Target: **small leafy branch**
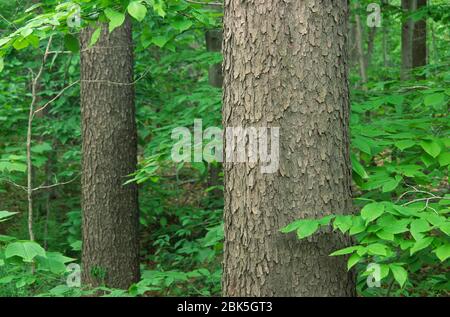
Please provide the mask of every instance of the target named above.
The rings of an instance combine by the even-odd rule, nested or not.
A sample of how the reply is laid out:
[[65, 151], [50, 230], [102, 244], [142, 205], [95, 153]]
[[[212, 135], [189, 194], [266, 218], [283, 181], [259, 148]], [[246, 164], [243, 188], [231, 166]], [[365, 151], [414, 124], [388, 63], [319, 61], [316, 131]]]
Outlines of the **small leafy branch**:
[[[358, 215], [332, 215], [319, 219], [304, 219], [298, 220], [281, 229], [282, 233], [296, 232], [299, 239], [303, 239], [312, 235], [322, 226], [332, 225], [333, 229], [355, 237], [358, 244], [334, 251], [330, 256], [336, 256], [349, 255], [347, 267], [348, 271], [358, 263], [378, 263], [381, 269], [380, 280], [395, 280], [403, 288], [408, 282], [408, 273], [413, 273], [417, 271], [417, 266], [425, 263], [446, 261], [450, 256], [450, 222], [447, 217], [448, 209], [443, 209], [437, 212], [438, 206], [443, 207], [450, 205], [450, 194], [443, 197], [438, 197], [430, 193], [427, 197], [421, 198], [399, 205], [388, 201], [372, 202], [366, 204]], [[361, 276], [367, 276], [370, 272], [362, 270]]]

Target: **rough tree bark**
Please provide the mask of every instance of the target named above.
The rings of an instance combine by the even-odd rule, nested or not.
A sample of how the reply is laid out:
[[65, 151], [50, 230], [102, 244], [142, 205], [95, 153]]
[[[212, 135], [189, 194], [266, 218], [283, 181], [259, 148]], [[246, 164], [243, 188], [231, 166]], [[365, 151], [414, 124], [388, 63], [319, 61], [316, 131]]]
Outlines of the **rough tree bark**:
[[107, 25], [103, 24], [100, 39], [93, 47], [88, 46], [95, 28], [87, 28], [81, 31], [81, 86], [82, 144], [82, 197], [83, 223], [82, 280], [84, 284], [94, 286], [104, 283], [111, 287], [126, 288], [139, 279], [138, 204], [138, 193], [136, 184], [124, 185], [128, 175], [135, 171], [137, 156], [137, 136], [135, 118], [133, 72], [133, 52], [131, 23], [128, 17], [123, 25], [108, 35]]
[[224, 296], [353, 296], [355, 292], [354, 275], [347, 272], [345, 259], [328, 256], [333, 251], [348, 245], [350, 239], [326, 230], [300, 242], [295, 235], [280, 234], [279, 229], [298, 218], [315, 218], [334, 213], [342, 214], [351, 212], [351, 169], [349, 155], [349, 106], [347, 68], [347, 33], [348, 7], [346, 1], [333, 2], [322, 0], [297, 1], [253, 0], [246, 1], [226, 0], [224, 22], [224, 96], [223, 127], [280, 127], [280, 166], [276, 173], [262, 175], [259, 166], [251, 163], [225, 163], [225, 232], [223, 290]]

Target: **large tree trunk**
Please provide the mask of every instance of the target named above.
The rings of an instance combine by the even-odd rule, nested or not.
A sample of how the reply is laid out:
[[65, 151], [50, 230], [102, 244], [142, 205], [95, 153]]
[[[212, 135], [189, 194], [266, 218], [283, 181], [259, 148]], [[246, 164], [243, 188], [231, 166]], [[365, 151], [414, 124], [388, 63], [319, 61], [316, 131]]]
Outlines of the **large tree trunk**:
[[[402, 24], [401, 41], [401, 55], [402, 59], [401, 72], [401, 79], [404, 80], [410, 79], [411, 74], [412, 62], [412, 52], [413, 32], [413, 28], [414, 24], [411, 18], [403, 20]], [[413, 9], [413, 0], [402, 0], [401, 5], [404, 15], [410, 14]]]
[[81, 78], [82, 82], [81, 89], [82, 133], [83, 141], [82, 170], [83, 245], [82, 256], [82, 280], [85, 285], [95, 286], [104, 283], [109, 287], [126, 288], [139, 279], [138, 208], [138, 193], [136, 184], [124, 185], [129, 174], [135, 171], [137, 156], [137, 136], [135, 118], [133, 72], [133, 53], [131, 23], [128, 17], [125, 23], [108, 35], [107, 26], [103, 23], [101, 37], [95, 46], [88, 47], [94, 28], [84, 29], [81, 34]]
[[[427, 64], [427, 44], [426, 19], [422, 19], [415, 22], [414, 25], [413, 37], [412, 50], [412, 68], [424, 66]], [[415, 10], [419, 10], [427, 6], [427, 0], [415, 0]]]
[[[280, 228], [299, 218], [316, 218], [333, 213], [343, 214], [351, 212], [351, 169], [349, 155], [349, 99], [347, 71], [347, 30], [348, 9], [346, 1], [332, 2], [327, 0], [289, 1], [274, 1], [270, 0], [248, 1], [226, 0], [224, 22], [224, 96], [223, 127], [280, 127], [280, 166], [275, 173], [261, 174], [260, 164], [225, 162], [225, 232], [223, 290], [224, 296], [353, 296], [355, 292], [354, 275], [347, 272], [345, 258], [328, 256], [331, 252], [348, 245], [349, 239], [341, 235], [325, 230], [305, 240], [299, 241], [295, 235], [286, 235], [279, 232]], [[230, 146], [225, 138], [225, 153]]]

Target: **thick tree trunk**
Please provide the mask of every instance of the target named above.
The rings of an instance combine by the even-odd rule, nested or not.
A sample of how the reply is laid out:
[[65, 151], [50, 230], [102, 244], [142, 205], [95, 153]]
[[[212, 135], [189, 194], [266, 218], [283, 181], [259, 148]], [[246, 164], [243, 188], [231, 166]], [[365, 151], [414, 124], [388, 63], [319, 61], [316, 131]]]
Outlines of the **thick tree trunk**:
[[[401, 44], [401, 48], [402, 52], [401, 53], [402, 57], [401, 74], [401, 79], [404, 80], [410, 79], [411, 75], [412, 61], [412, 52], [413, 32], [413, 28], [414, 24], [411, 18], [402, 21]], [[403, 12], [403, 14], [410, 14], [413, 9], [413, 0], [402, 0], [401, 4]]]
[[104, 24], [100, 39], [93, 47], [88, 47], [94, 28], [84, 29], [81, 34], [81, 78], [82, 82], [81, 90], [82, 134], [83, 139], [82, 176], [83, 240], [82, 261], [82, 280], [85, 285], [95, 286], [104, 283], [109, 287], [126, 288], [139, 279], [138, 208], [138, 193], [136, 184], [124, 185], [128, 175], [135, 171], [137, 156], [137, 136], [135, 118], [133, 72], [133, 53], [131, 23], [128, 17], [124, 24], [109, 34]]
[[[414, 25], [413, 37], [412, 50], [412, 67], [414, 68], [424, 66], [427, 64], [427, 44], [426, 19], [422, 19], [415, 22]], [[415, 10], [419, 10], [427, 6], [427, 0], [415, 0]]]
[[[339, 234], [326, 230], [300, 242], [295, 235], [281, 234], [279, 229], [298, 218], [316, 218], [333, 213], [343, 214], [351, 212], [351, 169], [349, 155], [349, 99], [347, 71], [347, 30], [348, 9], [346, 1], [332, 2], [327, 0], [291, 1], [275, 1], [271, 0], [245, 1], [226, 0], [224, 22], [224, 96], [223, 127], [280, 127], [280, 166], [275, 173], [261, 174], [260, 164], [225, 162], [225, 232], [223, 290], [224, 296], [353, 296], [355, 292], [354, 276], [346, 271], [346, 259], [328, 256], [331, 252], [348, 245], [349, 239]], [[225, 141], [225, 149], [231, 146]]]

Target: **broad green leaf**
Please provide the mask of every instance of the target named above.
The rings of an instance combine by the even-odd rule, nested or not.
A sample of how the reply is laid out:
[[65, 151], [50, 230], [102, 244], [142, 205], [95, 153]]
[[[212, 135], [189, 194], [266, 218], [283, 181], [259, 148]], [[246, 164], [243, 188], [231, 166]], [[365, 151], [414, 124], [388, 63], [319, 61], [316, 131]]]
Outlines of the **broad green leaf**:
[[391, 233], [384, 230], [379, 230], [381, 231], [377, 231], [376, 234], [379, 238], [384, 239], [382, 240], [394, 241], [394, 234]]
[[380, 243], [376, 243], [368, 246], [367, 249], [368, 253], [372, 255], [377, 255], [386, 256], [387, 254], [387, 246]]
[[306, 219], [302, 221], [297, 229], [297, 235], [299, 239], [302, 239], [311, 235], [316, 232], [317, 228], [318, 230], [319, 225], [317, 220], [310, 220]]
[[176, 29], [181, 32], [182, 32], [189, 29], [193, 24], [191, 20], [185, 19], [178, 19], [176, 20], [171, 22], [171, 25]]
[[14, 256], [18, 256], [22, 258], [24, 262], [31, 262], [36, 256], [40, 256], [45, 257], [46, 253], [44, 249], [37, 243], [32, 241], [19, 241], [10, 244], [6, 247], [5, 254], [5, 258], [10, 258]]
[[449, 258], [450, 256], [450, 245], [449, 243], [445, 243], [436, 249], [435, 252], [437, 256], [440, 260], [442, 262]]
[[334, 229], [338, 228], [342, 233], [346, 233], [351, 227], [353, 222], [352, 217], [353, 216], [347, 215], [337, 215], [333, 223], [333, 229]]
[[91, 47], [97, 43], [100, 37], [101, 33], [101, 28], [97, 28], [92, 34], [89, 45], [89, 47]]
[[329, 224], [331, 220], [335, 218], [335, 216], [333, 215], [329, 215], [317, 220], [318, 224], [322, 226], [325, 226]]
[[429, 224], [426, 220], [422, 219], [416, 219], [412, 221], [410, 225], [410, 231], [415, 240], [417, 241], [421, 239], [422, 235], [419, 234], [430, 230], [431, 228]]
[[438, 161], [440, 165], [440, 166], [444, 167], [445, 166], [450, 165], [450, 152], [442, 152], [438, 157]]
[[169, 37], [164, 35], [159, 35], [161, 36], [156, 36], [152, 38], [152, 43], [153, 43], [159, 47], [161, 48], [165, 46], [170, 39]]
[[436, 93], [432, 94], [425, 96], [424, 100], [424, 104], [427, 106], [434, 106], [432, 107], [440, 106], [445, 100], [445, 94], [443, 93]]
[[407, 279], [408, 274], [407, 272], [402, 266], [394, 264], [389, 264], [389, 267], [393, 274], [394, 278], [403, 289], [403, 287]]
[[450, 222], [446, 222], [439, 225], [439, 229], [443, 232], [449, 236], [450, 236]]
[[0, 72], [2, 72], [4, 68], [4, 62], [3, 57], [0, 56]]
[[145, 5], [141, 4], [141, 1], [134, 1], [130, 2], [127, 8], [129, 14], [138, 21], [141, 22], [145, 17], [147, 13], [147, 9]]
[[402, 151], [415, 145], [415, 142], [412, 140], [401, 140], [394, 143], [394, 145]]
[[397, 175], [395, 178], [391, 178], [388, 182], [384, 183], [383, 188], [382, 186], [382, 191], [384, 192], [388, 192], [392, 191], [397, 188], [400, 183], [403, 179], [402, 177]]
[[375, 203], [370, 203], [364, 206], [362, 210], [361, 211], [361, 216], [366, 222], [367, 223], [372, 221], [376, 219], [382, 215], [384, 211], [385, 207], [384, 205], [380, 203], [374, 202]]
[[350, 235], [354, 235], [360, 233], [364, 231], [366, 227], [364, 221], [361, 217], [354, 217], [353, 220], [352, 226], [350, 229]]
[[420, 141], [420, 146], [431, 156], [434, 158], [436, 158], [441, 152], [441, 145], [435, 140], [425, 140], [421, 142]]
[[114, 31], [117, 27], [119, 27], [124, 23], [125, 19], [125, 14], [114, 10], [110, 8], [108, 8], [104, 10], [104, 12], [106, 16], [109, 20], [109, 31], [110, 33]]
[[347, 262], [347, 269], [349, 270], [360, 261], [361, 257], [361, 256], [357, 254], [359, 253], [355, 253], [351, 255]]
[[66, 263], [70, 262], [75, 261], [75, 259], [67, 257], [58, 252], [46, 252], [46, 257], [38, 256], [36, 259], [39, 264], [40, 269], [46, 269], [56, 274], [61, 274], [65, 272], [66, 270]]
[[412, 255], [417, 252], [428, 247], [433, 241], [434, 239], [431, 237], [426, 237], [422, 239], [415, 242], [415, 243], [410, 250], [410, 255]]
[[51, 145], [48, 143], [42, 143], [37, 145], [36, 145], [31, 148], [31, 151], [35, 153], [41, 154], [45, 152], [51, 151], [52, 149]]

